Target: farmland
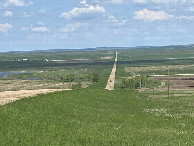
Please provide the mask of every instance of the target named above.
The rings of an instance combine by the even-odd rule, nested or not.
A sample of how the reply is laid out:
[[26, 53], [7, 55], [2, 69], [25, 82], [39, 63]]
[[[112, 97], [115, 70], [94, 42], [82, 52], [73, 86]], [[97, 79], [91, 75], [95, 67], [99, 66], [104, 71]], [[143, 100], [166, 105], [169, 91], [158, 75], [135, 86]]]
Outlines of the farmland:
[[[0, 98], [4, 99], [9, 96], [3, 97], [6, 92], [12, 92], [11, 97], [15, 94], [21, 91], [54, 90], [60, 92], [39, 95], [33, 94], [34, 98], [22, 98], [16, 97], [20, 100], [1, 106], [0, 107], [0, 145], [101, 145], [194, 145], [194, 129], [193, 125], [194, 119], [194, 91], [194, 51], [192, 46], [187, 47], [179, 46], [168, 47], [133, 48], [113, 49], [111, 48], [82, 51], [42, 52], [22, 52], [0, 53], [0, 65], [2, 77], [0, 75]], [[111, 91], [105, 90], [106, 84], [111, 72], [114, 62], [116, 52], [118, 52], [118, 57], [115, 81], [115, 90]], [[124, 83], [133, 83], [135, 87], [131, 86], [123, 86]], [[170, 85], [170, 92], [168, 97], [167, 86]], [[72, 91], [61, 91], [70, 89]]]

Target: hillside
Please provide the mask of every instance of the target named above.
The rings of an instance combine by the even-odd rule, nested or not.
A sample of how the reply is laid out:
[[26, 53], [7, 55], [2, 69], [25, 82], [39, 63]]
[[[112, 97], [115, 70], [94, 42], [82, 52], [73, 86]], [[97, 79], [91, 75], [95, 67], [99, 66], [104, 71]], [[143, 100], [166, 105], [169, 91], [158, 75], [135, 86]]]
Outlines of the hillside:
[[52, 93], [45, 95], [39, 95], [33, 98], [23, 99], [0, 107], [0, 146], [7, 145], [56, 145], [90, 145], [94, 146], [105, 145], [174, 145], [194, 145], [193, 108], [192, 96], [187, 96], [175, 97], [171, 96], [171, 100], [163, 98], [152, 98], [148, 97], [146, 92], [140, 94], [135, 91], [120, 89], [112, 91], [108, 91], [103, 89], [79, 89], [81, 90], [66, 91], [64, 92]]

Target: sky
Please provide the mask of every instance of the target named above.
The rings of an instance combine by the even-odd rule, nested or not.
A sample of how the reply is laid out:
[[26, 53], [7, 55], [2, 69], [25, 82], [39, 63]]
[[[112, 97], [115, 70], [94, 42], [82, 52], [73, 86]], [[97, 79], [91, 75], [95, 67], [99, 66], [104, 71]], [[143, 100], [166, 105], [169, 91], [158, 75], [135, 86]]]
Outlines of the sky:
[[175, 45], [194, 44], [194, 0], [0, 0], [0, 52], [13, 51], [47, 50], [50, 49], [76, 49], [102, 47], [123, 47], [146, 46], [158, 46]]

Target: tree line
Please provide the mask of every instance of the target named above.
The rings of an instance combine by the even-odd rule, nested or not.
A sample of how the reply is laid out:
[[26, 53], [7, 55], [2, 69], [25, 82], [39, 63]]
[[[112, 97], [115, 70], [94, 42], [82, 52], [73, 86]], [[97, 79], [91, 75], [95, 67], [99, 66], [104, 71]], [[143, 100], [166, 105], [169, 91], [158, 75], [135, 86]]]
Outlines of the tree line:
[[88, 74], [82, 74], [78, 75], [72, 74], [64, 74], [48, 75], [45, 74], [39, 78], [42, 80], [52, 80], [66, 82], [81, 81], [87, 81], [98, 82], [100, 78], [99, 74], [95, 73], [92, 73]]
[[138, 77], [126, 78], [122, 80], [121, 88], [130, 88], [134, 89], [143, 88], [147, 88], [151, 87], [152, 83], [152, 80], [145, 76], [136, 76]]

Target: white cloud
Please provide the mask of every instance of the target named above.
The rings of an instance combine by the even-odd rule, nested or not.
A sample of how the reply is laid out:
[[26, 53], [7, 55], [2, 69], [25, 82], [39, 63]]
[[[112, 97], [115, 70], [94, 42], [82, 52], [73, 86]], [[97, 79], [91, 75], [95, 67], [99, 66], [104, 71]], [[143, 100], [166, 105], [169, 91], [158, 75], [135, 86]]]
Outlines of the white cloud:
[[164, 41], [168, 41], [172, 39], [172, 37], [168, 36], [158, 36], [160, 37], [156, 36], [148, 36], [144, 38], [144, 40], [149, 41], [160, 41], [158, 42]]
[[151, 3], [174, 3], [184, 1], [186, 0], [178, 0], [180, 1], [176, 0], [133, 0], [133, 2], [142, 4]]
[[87, 1], [85, 0], [83, 0], [79, 3], [82, 4], [87, 7], [88, 7]]
[[77, 30], [75, 29], [79, 29], [78, 28], [87, 26], [87, 23], [76, 23], [74, 24], [67, 24], [66, 27], [60, 28], [59, 31], [62, 32], [73, 32]]
[[22, 26], [21, 31], [29, 31], [30, 29], [30, 27], [26, 26], [28, 27], [23, 27]]
[[71, 11], [62, 13], [60, 17], [66, 19], [78, 18], [82, 19], [86, 18], [87, 19], [92, 19], [98, 17], [99, 14], [105, 13], [105, 8], [101, 6], [92, 6], [91, 4], [91, 6], [80, 8], [73, 8]]
[[44, 10], [39, 10], [38, 13], [40, 15], [42, 15], [46, 13], [46, 11]]
[[163, 4], [161, 3], [166, 4], [170, 3], [173, 4], [171, 3], [176, 4], [184, 4], [189, 3], [187, 4], [192, 3], [194, 3], [194, 0], [133, 0], [133, 2], [141, 4], [154, 3], [159, 4]]
[[167, 20], [174, 17], [173, 15], [170, 15], [166, 13], [163, 11], [150, 11], [146, 9], [142, 9], [144, 10], [135, 11], [134, 14], [134, 16], [135, 14], [134, 19], [148, 21], [152, 22], [150, 21], [163, 20]]
[[122, 4], [123, 2], [123, 0], [112, 0], [112, 3], [115, 4]]
[[192, 6], [187, 9], [189, 10], [187, 11], [194, 12], [194, 6], [193, 8]]
[[194, 20], [194, 16], [180, 16], [176, 18], [179, 19], [183, 19], [190, 20]]
[[13, 14], [12, 11], [5, 11], [3, 15], [5, 17], [12, 17]]
[[66, 40], [68, 38], [68, 34], [66, 33], [56, 33], [49, 37], [50, 40]]
[[59, 31], [62, 32], [66, 32], [64, 33], [69, 32], [73, 32], [77, 29], [74, 27], [62, 27], [64, 28], [60, 28]]
[[177, 29], [178, 32], [187, 34], [188, 33], [186, 28], [182, 27], [181, 27]]
[[33, 5], [33, 2], [32, 1], [26, 2], [23, 0], [6, 0], [5, 2], [1, 3], [0, 4], [0, 8], [15, 7], [19, 7]]
[[36, 32], [46, 32], [50, 31], [50, 29], [46, 27], [33, 27], [32, 26], [31, 31]]
[[[132, 2], [128, 0], [93, 0], [91, 1], [88, 0], [88, 3], [91, 2], [89, 3], [98, 4], [102, 4], [100, 5], [107, 4], [122, 4], [127, 3], [125, 4], [130, 3]], [[86, 0], [86, 1], [87, 1], [87, 0]]]
[[44, 26], [46, 24], [44, 22], [40, 21], [38, 21], [37, 24], [41, 26]]
[[146, 0], [132, 0], [136, 3], [139, 3], [144, 4], [148, 1]]
[[8, 30], [12, 28], [12, 26], [8, 23], [4, 23], [6, 24], [0, 24], [0, 32], [3, 33], [7, 32]]
[[123, 25], [128, 21], [126, 20], [122, 20], [117, 18], [113, 15], [112, 14], [108, 14], [106, 15], [108, 22], [109, 22], [113, 23], [117, 25]]
[[22, 15], [22, 17], [29, 17], [33, 15], [35, 14], [33, 13], [34, 14], [30, 13], [30, 14], [26, 12], [25, 11]]
[[39, 32], [47, 32], [51, 30], [47, 27], [41, 26], [38, 27], [28, 26], [27, 27], [23, 27], [22, 26], [21, 31], [26, 31]]
[[23, 17], [29, 17], [38, 16], [46, 14], [46, 11], [44, 10], [40, 10], [37, 12], [30, 12], [32, 13], [22, 12], [24, 13], [20, 16]]
[[85, 5], [86, 4], [87, 4], [86, 0], [82, 0], [80, 3]]

